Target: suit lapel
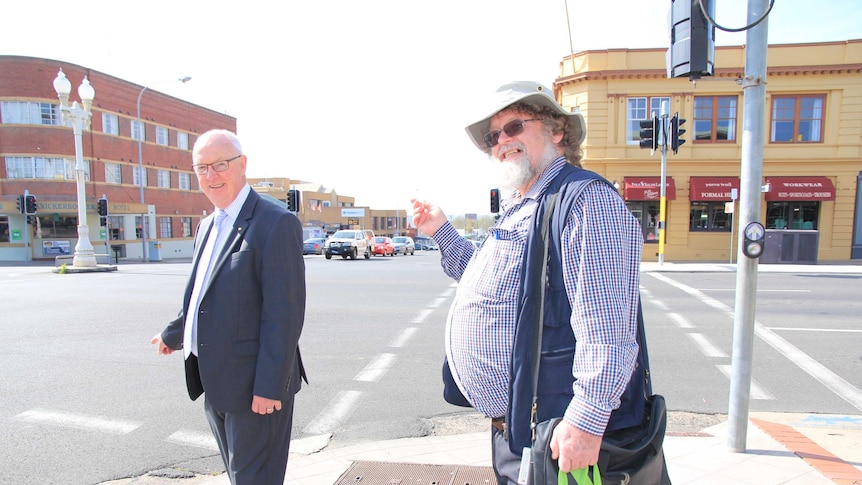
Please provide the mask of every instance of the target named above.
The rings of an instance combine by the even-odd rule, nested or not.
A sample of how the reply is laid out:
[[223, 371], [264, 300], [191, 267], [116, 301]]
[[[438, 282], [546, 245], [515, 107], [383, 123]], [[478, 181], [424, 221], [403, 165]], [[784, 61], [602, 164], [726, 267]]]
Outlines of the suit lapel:
[[260, 196], [251, 190], [237, 218], [232, 227], [226, 228], [230, 231], [218, 256], [211, 269], [209, 279], [202, 290], [202, 294], [205, 295], [209, 288], [212, 281], [214, 281], [221, 269], [225, 264], [229, 257], [241, 243], [244, 238], [252, 216], [254, 208]]
[[188, 309], [188, 307], [193, 289], [202, 251], [206, 244], [212, 229], [215, 215], [211, 215], [200, 222], [196, 236], [192, 265], [192, 271], [186, 287], [184, 299], [184, 309]]

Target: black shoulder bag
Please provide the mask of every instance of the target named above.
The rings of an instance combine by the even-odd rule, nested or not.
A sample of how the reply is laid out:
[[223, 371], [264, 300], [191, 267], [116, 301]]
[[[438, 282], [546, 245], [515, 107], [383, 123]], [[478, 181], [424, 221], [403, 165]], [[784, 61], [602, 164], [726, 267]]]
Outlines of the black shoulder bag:
[[662, 448], [667, 422], [666, 408], [663, 396], [652, 394], [642, 308], [638, 300], [638, 323], [639, 365], [644, 365], [646, 407], [641, 425], [607, 432], [603, 437], [597, 465], [566, 474], [561, 474], [556, 460], [552, 458], [550, 444], [553, 430], [563, 418], [559, 417], [538, 423], [536, 410], [539, 405], [537, 391], [541, 350], [548, 251], [550, 219], [559, 193], [549, 194], [550, 200], [542, 220], [541, 236], [544, 247], [544, 262], [541, 272], [538, 301], [538, 317], [533, 319], [532, 381], [533, 393], [531, 426], [533, 430], [529, 478], [528, 485], [607, 485], [611, 484], [654, 485], [671, 485]]

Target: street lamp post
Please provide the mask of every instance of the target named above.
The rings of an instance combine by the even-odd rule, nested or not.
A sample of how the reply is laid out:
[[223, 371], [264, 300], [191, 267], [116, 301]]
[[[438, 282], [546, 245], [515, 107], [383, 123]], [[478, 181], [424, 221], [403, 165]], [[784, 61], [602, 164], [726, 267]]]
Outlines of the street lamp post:
[[[137, 107], [137, 125], [138, 129], [137, 144], [139, 169], [140, 203], [144, 207], [141, 220], [142, 248], [142, 262], [148, 262], [147, 233], [147, 220], [148, 212], [146, 207], [144, 191], [145, 175], [142, 157], [142, 144], [145, 137], [145, 131], [141, 119], [141, 99], [145, 91], [152, 85], [170, 81], [170, 79], [149, 84], [142, 88], [137, 98], [136, 109]], [[189, 75], [178, 79], [180, 82], [185, 83], [192, 79]]]
[[78, 218], [78, 237], [72, 266], [79, 267], [97, 267], [94, 250], [89, 238], [89, 231], [87, 223], [85, 189], [84, 184], [86, 175], [83, 160], [82, 133], [84, 129], [89, 129], [92, 114], [91, 108], [95, 95], [95, 91], [85, 76], [77, 91], [83, 105], [81, 107], [76, 100], [69, 106], [69, 96], [71, 92], [71, 84], [61, 69], [52, 84], [59, 97], [62, 124], [73, 127], [75, 144]]

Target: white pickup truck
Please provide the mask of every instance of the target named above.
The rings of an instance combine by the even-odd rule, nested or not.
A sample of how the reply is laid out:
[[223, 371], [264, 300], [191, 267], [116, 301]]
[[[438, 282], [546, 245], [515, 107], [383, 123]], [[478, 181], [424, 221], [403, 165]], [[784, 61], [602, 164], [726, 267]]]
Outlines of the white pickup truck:
[[363, 255], [365, 259], [370, 259], [372, 252], [371, 243], [367, 236], [367, 231], [361, 230], [339, 230], [334, 233], [326, 242], [324, 250], [325, 259], [331, 259], [333, 255], [340, 255], [344, 259], [349, 258], [355, 260], [359, 254]]

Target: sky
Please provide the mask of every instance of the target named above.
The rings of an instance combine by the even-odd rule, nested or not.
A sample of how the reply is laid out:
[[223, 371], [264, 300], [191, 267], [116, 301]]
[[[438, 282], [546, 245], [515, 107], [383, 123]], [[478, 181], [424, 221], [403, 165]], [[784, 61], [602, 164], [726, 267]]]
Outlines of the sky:
[[[560, 62], [573, 51], [616, 48], [667, 48], [668, 40], [667, 16], [671, 0], [440, 0], [434, 3], [405, 0], [230, 1], [220, 0], [68, 1], [6, 2], [0, 54], [49, 58], [90, 68], [237, 118], [237, 131], [248, 159], [248, 177], [283, 177], [321, 184], [374, 209], [409, 209], [409, 198], [423, 198], [438, 204], [448, 215], [489, 212], [489, 189], [496, 186], [489, 159], [473, 146], [463, 128], [487, 113], [476, 115], [477, 101], [510, 81], [531, 80], [551, 86], [559, 74]], [[857, 0], [776, 0], [768, 21], [769, 43], [797, 43], [862, 39], [862, 3]], [[714, 17], [723, 27], [738, 28], [747, 24], [747, 0], [719, 0]], [[744, 45], [746, 34], [718, 31], [716, 45]], [[174, 80], [186, 76], [193, 77], [186, 85]]]

